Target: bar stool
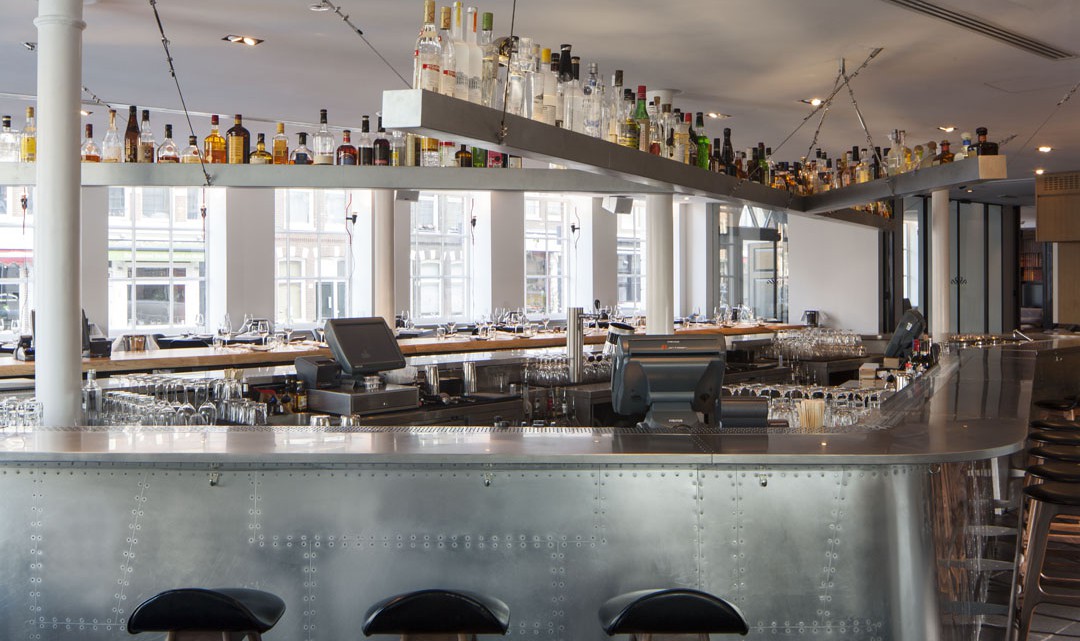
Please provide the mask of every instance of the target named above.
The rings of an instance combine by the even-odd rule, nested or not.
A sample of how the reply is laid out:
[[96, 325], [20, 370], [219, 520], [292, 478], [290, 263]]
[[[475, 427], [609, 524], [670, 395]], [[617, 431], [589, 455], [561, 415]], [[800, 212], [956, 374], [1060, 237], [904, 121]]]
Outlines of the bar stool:
[[182, 588], [162, 592], [141, 603], [132, 613], [127, 623], [127, 629], [130, 634], [145, 632], [167, 632], [166, 641], [204, 641], [215, 638], [225, 641], [239, 641], [245, 638], [255, 641], [260, 641], [261, 635], [273, 627], [285, 611], [285, 603], [276, 595], [258, 590], [239, 588], [204, 589], [200, 588]]
[[635, 640], [650, 641], [653, 635], [697, 634], [700, 641], [707, 641], [709, 634], [732, 634], [747, 635], [749, 627], [742, 613], [732, 603], [700, 590], [678, 589], [648, 589], [623, 594], [610, 599], [600, 607], [599, 616], [603, 630], [610, 636], [629, 632]]
[[1052, 445], [1080, 446], [1080, 432], [1076, 432], [1047, 430], [1038, 430], [1030, 433], [1028, 438], [1034, 442]]
[[1080, 431], [1080, 421], [1071, 421], [1063, 419], [1036, 419], [1030, 422], [1033, 429], [1064, 431]]
[[1019, 594], [1014, 584], [1013, 594], [1020, 599], [1016, 624], [1016, 641], [1027, 641], [1034, 612], [1039, 605], [1047, 604], [1080, 607], [1080, 578], [1050, 576], [1044, 573], [1047, 567], [1047, 549], [1053, 522], [1062, 515], [1080, 516], [1080, 485], [1056, 482], [1027, 486], [1023, 491], [1031, 500], [1030, 530], [1022, 578], [1013, 579], [1020, 583]]
[[1080, 463], [1080, 447], [1075, 446], [1055, 445], [1045, 445], [1041, 446], [1033, 447], [1028, 450], [1030, 457], [1038, 459], [1074, 463]]
[[1071, 483], [1080, 483], [1080, 465], [1060, 462], [1048, 462], [1030, 466], [1027, 470], [1028, 475], [1046, 481], [1051, 481]]
[[1046, 399], [1033, 402], [1036, 407], [1050, 413], [1059, 414], [1061, 419], [1072, 420], [1075, 418], [1075, 412], [1078, 402], [1076, 398], [1073, 398]]
[[380, 634], [398, 634], [404, 640], [421, 635], [427, 641], [439, 638], [456, 641], [475, 639], [477, 634], [494, 634], [505, 635], [509, 627], [509, 607], [499, 599], [471, 592], [440, 589], [427, 589], [392, 596], [375, 603], [366, 613], [362, 629], [365, 636]]

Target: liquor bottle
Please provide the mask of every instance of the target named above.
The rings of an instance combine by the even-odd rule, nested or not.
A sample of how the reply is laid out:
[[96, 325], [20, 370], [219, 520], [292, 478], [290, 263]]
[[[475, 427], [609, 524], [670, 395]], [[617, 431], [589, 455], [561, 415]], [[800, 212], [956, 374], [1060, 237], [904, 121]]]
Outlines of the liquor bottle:
[[770, 153], [766, 148], [763, 142], [759, 142], [757, 147], [759, 162], [759, 169], [758, 182], [761, 184], [767, 185], [771, 184], [770, 166], [769, 157]]
[[547, 63], [542, 62], [540, 74], [543, 78], [543, 93], [542, 97], [543, 111], [543, 122], [550, 125], [555, 126], [558, 119], [558, 70], [560, 54], [544, 48], [541, 52], [541, 60]]
[[508, 62], [506, 66], [506, 88], [505, 93], [497, 89], [500, 85], [501, 79], [496, 81], [496, 101], [504, 95], [506, 100], [505, 108], [508, 113], [531, 119], [533, 102], [528, 95], [536, 69], [536, 59], [539, 53], [531, 38], [525, 37], [520, 37], [511, 41], [513, 48], [508, 58]]
[[693, 126], [693, 114], [689, 112], [685, 114], [685, 119], [688, 129], [688, 142], [687, 164], [697, 167], [697, 152], [698, 148], [697, 141], [698, 136]]
[[442, 7], [440, 11], [440, 29], [439, 34], [441, 50], [440, 67], [440, 80], [439, 93], [449, 96], [455, 96], [456, 80], [456, 57], [451, 28], [451, 7]]
[[465, 144], [462, 144], [455, 155], [455, 160], [458, 167], [472, 167], [473, 163], [472, 155]]
[[871, 163], [871, 179], [876, 180], [883, 177], [882, 164], [882, 151], [880, 147], [875, 147]]
[[3, 125], [0, 125], [0, 162], [18, 162], [20, 157], [19, 133], [11, 128], [11, 115], [4, 115], [0, 121]]
[[563, 128], [580, 133], [584, 133], [584, 95], [582, 85], [580, 81], [580, 58], [572, 55], [571, 59], [569, 80], [563, 84]]
[[637, 88], [637, 98], [633, 117], [638, 127], [638, 150], [648, 152], [650, 148], [651, 127], [651, 123], [646, 102], [646, 85], [639, 85]]
[[[886, 168], [888, 176], [895, 176], [907, 171], [907, 166], [910, 161], [905, 161], [905, 156], [903, 142], [903, 133], [899, 130], [894, 130], [889, 136], [892, 146], [889, 151], [886, 161]], [[910, 149], [906, 155], [910, 159]]]
[[307, 135], [305, 131], [298, 134], [298, 146], [292, 150], [290, 154], [290, 165], [309, 165], [313, 164], [313, 155], [311, 151], [307, 146]]
[[374, 150], [372, 137], [370, 133], [370, 123], [368, 115], [362, 115], [361, 132], [358, 142], [358, 154], [359, 164], [363, 166], [370, 166], [374, 165]]
[[32, 163], [36, 161], [36, 135], [35, 112], [34, 107], [26, 107], [26, 123], [21, 135], [20, 144], [20, 162], [27, 163]]
[[618, 144], [618, 133], [620, 122], [621, 110], [623, 95], [623, 70], [616, 70], [612, 78], [612, 85], [610, 90], [605, 97], [604, 116], [606, 127], [606, 139], [610, 142]]
[[103, 139], [102, 148], [102, 162], [111, 163], [118, 163], [123, 162], [124, 156], [124, 148], [119, 136], [116, 124], [116, 111], [113, 109], [109, 109], [109, 126]]
[[171, 124], [165, 124], [165, 139], [158, 149], [156, 157], [156, 162], [161, 163], [179, 163], [179, 150], [172, 137], [173, 133]]
[[101, 162], [101, 155], [99, 149], [93, 139], [93, 128], [92, 124], [85, 124], [85, 139], [80, 150], [80, 157], [82, 162]]
[[83, 416], [85, 424], [91, 426], [98, 425], [101, 419], [102, 405], [102, 390], [96, 381], [96, 370], [92, 369], [88, 369], [86, 375], [86, 381], [82, 387], [82, 404]]
[[741, 180], [747, 179], [747, 161], [745, 152], [739, 152], [736, 157], [736, 177]]
[[421, 141], [421, 153], [420, 158], [421, 166], [426, 167], [438, 167], [441, 165], [440, 144], [440, 140], [430, 137], [423, 137]]
[[[571, 53], [572, 45], [568, 44], [561, 45], [558, 60], [556, 92], [557, 99], [556, 106], [556, 122], [561, 124], [560, 126], [567, 128], [568, 120], [568, 116], [566, 113], [566, 89], [573, 82], [572, 59], [573, 57]], [[556, 59], [553, 53], [553, 62]]]
[[[697, 136], [697, 165], [699, 168], [708, 169], [709, 161], [709, 139], [705, 128], [703, 112], [697, 112], [695, 118], [695, 128]], [[639, 93], [644, 89], [643, 87], [639, 89]]]
[[977, 141], [973, 146], [976, 155], [983, 156], [998, 155], [998, 144], [993, 142], [988, 142], [987, 137], [988, 131], [986, 127], [979, 127], [976, 129]]
[[731, 128], [724, 128], [723, 133], [723, 139], [722, 148], [720, 156], [723, 172], [730, 176], [736, 176], [737, 172], [735, 164], [735, 154], [731, 139]]
[[188, 145], [183, 151], [180, 157], [180, 162], [183, 164], [200, 164], [202, 161], [202, 156], [198, 148], [196, 136], [192, 135], [188, 139]]
[[455, 144], [451, 141], [444, 140], [440, 142], [440, 167], [457, 167], [456, 151]]
[[468, 7], [466, 14], [465, 32], [466, 44], [469, 50], [468, 58], [469, 64], [469, 101], [479, 105], [482, 101], [483, 49], [479, 46], [477, 26], [478, 16], [476, 7]]
[[274, 164], [274, 160], [273, 155], [266, 150], [265, 133], [258, 133], [257, 138], [256, 149], [249, 155], [249, 163], [263, 165]]
[[229, 129], [226, 134], [227, 160], [229, 164], [245, 164], [249, 162], [250, 150], [250, 136], [249, 132], [242, 124], [242, 118], [241, 114], [235, 114], [234, 119], [234, 126]]
[[619, 127], [619, 145], [622, 146], [635, 149], [639, 147], [639, 133], [637, 121], [633, 118], [636, 112], [636, 103], [634, 97], [634, 93], [632, 89], [624, 89], [621, 109], [619, 117], [620, 122]]
[[289, 164], [289, 154], [287, 137], [284, 131], [284, 122], [278, 122], [276, 126], [276, 133], [272, 141], [272, 150], [273, 164]]
[[940, 152], [934, 157], [933, 164], [936, 165], [950, 163], [954, 161], [954, 155], [950, 150], [951, 143], [947, 140], [942, 140], [940, 144]]
[[924, 154], [918, 165], [918, 168], [927, 168], [933, 166], [933, 161], [938, 155], [937, 145], [935, 141], [929, 141], [924, 147]]
[[307, 411], [308, 407], [308, 394], [302, 380], [298, 379], [295, 384], [293, 396], [294, 401], [293, 402], [294, 408], [297, 413], [302, 413]]
[[[328, 131], [327, 120], [327, 109], [320, 109], [320, 127], [313, 137], [312, 145], [314, 153], [313, 160], [313, 164], [320, 165], [333, 165], [334, 161], [336, 146], [333, 135]], [[433, 2], [433, 0], [426, 0], [426, 2]]]
[[357, 148], [351, 144], [351, 130], [347, 129], [343, 131], [342, 144], [337, 147], [335, 154], [337, 165], [350, 165], [354, 166], [358, 164], [358, 155]]
[[665, 151], [665, 147], [667, 143], [667, 136], [663, 124], [663, 120], [664, 116], [662, 110], [657, 106], [653, 112], [650, 125], [650, 142], [649, 153], [653, 155], [662, 156], [666, 156]]
[[961, 143], [958, 149], [954, 154], [954, 161], [959, 161], [968, 158], [971, 145], [972, 137], [970, 132], [962, 132], [961, 137]]
[[678, 162], [687, 163], [689, 136], [689, 124], [684, 122], [681, 113], [678, 118], [674, 126], [672, 158]]
[[489, 12], [483, 12], [478, 42], [480, 49], [483, 53], [480, 84], [481, 102], [484, 106], [495, 107], [502, 106], [497, 104], [496, 89], [499, 66], [499, 52], [493, 37], [493, 14]]
[[408, 154], [407, 147], [407, 135], [400, 131], [394, 130], [391, 134], [391, 165], [396, 167], [407, 166], [407, 158]]
[[470, 61], [471, 50], [466, 41], [465, 32], [466, 27], [463, 3], [459, 1], [455, 1], [452, 6], [452, 14], [451, 35], [455, 60], [455, 80], [454, 97], [464, 101], [469, 101], [470, 71]]
[[860, 163], [860, 150], [858, 146], [853, 146], [849, 156], [847, 158], [847, 177], [846, 175], [844, 186], [849, 186], [858, 183], [858, 167]]
[[124, 162], [131, 163], [135, 163], [139, 162], [139, 145], [140, 131], [138, 121], [138, 114], [136, 105], [129, 106], [129, 115], [126, 129], [124, 137]]
[[[424, 21], [417, 39], [414, 51], [414, 63], [413, 88], [436, 92], [440, 90], [441, 82], [440, 63], [442, 55], [442, 49], [435, 23], [435, 0], [424, 0]], [[316, 148], [316, 155], [319, 155], [317, 135], [313, 143]], [[315, 164], [332, 164], [333, 148], [330, 152], [331, 162], [325, 163], [316, 162]]]
[[373, 165], [378, 166], [389, 166], [392, 158], [391, 145], [390, 140], [386, 137], [386, 133], [382, 121], [381, 114], [378, 118], [377, 134], [372, 144], [373, 150]]
[[139, 138], [138, 153], [138, 162], [143, 163], [151, 163], [155, 162], [156, 152], [156, 145], [149, 120], [149, 110], [144, 109], [142, 112], [142, 118]]
[[225, 139], [219, 134], [219, 117], [216, 115], [211, 115], [211, 131], [204, 141], [204, 149], [205, 159], [207, 163], [226, 163], [226, 148]]
[[751, 182], [761, 182], [760, 173], [761, 165], [758, 150], [756, 147], [752, 147], [747, 150], [747, 154], [749, 158], [749, 162], [746, 167], [746, 179]]
[[673, 112], [671, 103], [665, 103], [661, 105], [661, 129], [663, 133], [663, 147], [662, 156], [670, 159], [674, 158], [674, 140], [675, 126], [681, 121], [681, 117], [678, 112]]
[[551, 52], [549, 48], [542, 48], [535, 62], [534, 70], [530, 77], [530, 88], [532, 99], [532, 108], [531, 119], [553, 125], [553, 120], [549, 123], [545, 111], [545, 91], [546, 77], [549, 72]]
[[856, 169], [856, 183], [864, 183], [872, 180], [872, 163], [867, 149], [863, 148], [860, 151], [860, 162]]

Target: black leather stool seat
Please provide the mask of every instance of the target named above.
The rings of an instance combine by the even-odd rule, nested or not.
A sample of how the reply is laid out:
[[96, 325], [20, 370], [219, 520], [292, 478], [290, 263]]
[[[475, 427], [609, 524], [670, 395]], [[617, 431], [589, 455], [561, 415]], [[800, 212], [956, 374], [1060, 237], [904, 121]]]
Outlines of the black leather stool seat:
[[509, 607], [499, 599], [471, 592], [439, 589], [427, 589], [393, 596], [376, 603], [367, 612], [362, 628], [364, 635], [387, 634], [505, 634], [509, 627]]
[[1080, 486], [1072, 483], [1050, 482], [1024, 487], [1024, 493], [1036, 500], [1061, 505], [1080, 507]]
[[1080, 446], [1080, 432], [1073, 433], [1062, 431], [1044, 430], [1040, 430], [1029, 433], [1029, 439], [1035, 442], [1059, 445]]
[[1034, 402], [1035, 406], [1045, 410], [1062, 412], [1066, 412], [1075, 408], [1077, 404], [1076, 399], [1047, 399]]
[[1064, 419], [1036, 419], [1031, 422], [1031, 427], [1035, 429], [1065, 431], [1072, 431], [1070, 430], [1080, 431], [1080, 421], [1071, 421]]
[[705, 634], [713, 633], [746, 635], [749, 630], [746, 620], [735, 606], [722, 599], [707, 593], [690, 589], [649, 589], [622, 594], [609, 600], [598, 610], [603, 629], [609, 635], [628, 633]]
[[1055, 462], [1043, 463], [1045, 464], [1034, 465], [1027, 468], [1027, 473], [1033, 476], [1052, 481], [1070, 483], [1080, 483], [1080, 465], [1071, 463]]
[[1028, 450], [1029, 455], [1040, 458], [1073, 463], [1080, 463], [1080, 447], [1076, 446], [1054, 445], [1048, 445], [1044, 446], [1034, 447]]
[[200, 588], [184, 588], [165, 591], [141, 603], [132, 613], [127, 624], [128, 632], [133, 634], [150, 631], [196, 631], [265, 632], [273, 627], [285, 611], [285, 603], [276, 595], [258, 590], [239, 588], [204, 589]]

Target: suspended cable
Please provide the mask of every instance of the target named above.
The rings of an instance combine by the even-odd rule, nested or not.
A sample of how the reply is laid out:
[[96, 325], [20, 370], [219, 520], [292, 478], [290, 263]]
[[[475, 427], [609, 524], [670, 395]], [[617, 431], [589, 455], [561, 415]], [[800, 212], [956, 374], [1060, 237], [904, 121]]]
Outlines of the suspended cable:
[[356, 26], [350, 19], [348, 14], [343, 13], [340, 6], [335, 4], [329, 0], [322, 0], [322, 6], [328, 7], [337, 15], [341, 18], [343, 22], [353, 30], [375, 54], [404, 84], [408, 88], [412, 88], [412, 83], [407, 80], [376, 48], [366, 37], [361, 29]]
[[[510, 68], [514, 54], [518, 52], [518, 46], [516, 40], [515, 32], [516, 10], [517, 0], [513, 0], [511, 16], [510, 33], [508, 41], [509, 47], [509, 52], [507, 58], [507, 80], [504, 86], [503, 106], [500, 127], [497, 136], [498, 141], [501, 145], [508, 135], [506, 120], [510, 82]], [[496, 68], [495, 73], [498, 73], [497, 67], [498, 59], [496, 59]]]
[[[157, 7], [157, 0], [148, 0], [154, 14], [161, 38], [161, 40], [170, 72], [177, 89], [183, 111], [189, 127], [190, 135], [194, 137], [195, 134], [190, 115], [188, 111], [175, 68], [174, 61], [169, 48], [170, 43], [164, 32], [163, 25]], [[212, 179], [206, 168], [204, 154], [199, 154], [200, 161], [200, 165], [204, 178], [206, 186], [212, 186]]]
[[1038, 127], [1032, 133], [1020, 148], [1016, 155], [1020, 156], [1031, 142], [1057, 113], [1072, 97], [1080, 88], [1080, 82], [1078, 82], [1057, 102], [1051, 111]]
[[106, 102], [99, 97], [87, 87], [82, 85], [82, 91], [90, 96], [93, 102], [98, 105], [104, 106], [109, 109], [113, 108], [110, 104]]

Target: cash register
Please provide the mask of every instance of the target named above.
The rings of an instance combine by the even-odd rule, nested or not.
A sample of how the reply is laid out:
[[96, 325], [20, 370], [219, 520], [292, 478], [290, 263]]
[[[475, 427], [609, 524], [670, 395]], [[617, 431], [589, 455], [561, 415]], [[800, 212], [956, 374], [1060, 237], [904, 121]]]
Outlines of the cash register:
[[419, 392], [417, 387], [383, 383], [373, 378], [381, 372], [405, 367], [405, 359], [390, 328], [381, 317], [332, 319], [325, 324], [325, 340], [333, 357], [299, 357], [295, 362], [298, 377], [303, 380], [308, 391], [308, 406], [311, 411], [342, 415], [369, 414], [415, 409], [419, 404]]

